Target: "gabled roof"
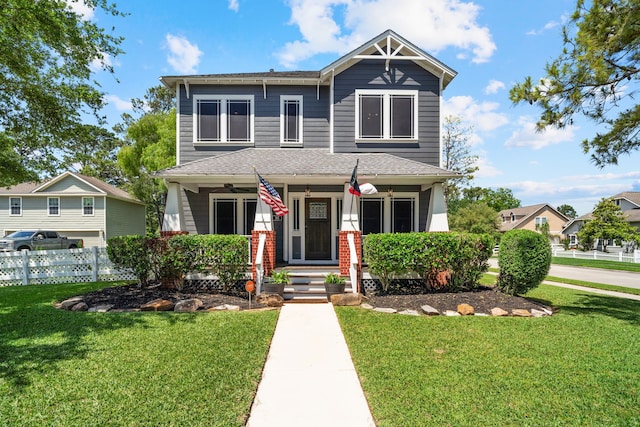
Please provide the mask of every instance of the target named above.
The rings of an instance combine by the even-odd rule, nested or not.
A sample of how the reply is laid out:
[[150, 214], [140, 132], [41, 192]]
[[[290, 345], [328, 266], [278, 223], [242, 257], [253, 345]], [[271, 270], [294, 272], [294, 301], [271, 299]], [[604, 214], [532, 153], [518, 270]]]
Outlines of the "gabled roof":
[[612, 200], [621, 199], [625, 199], [630, 202], [634, 204], [639, 208], [640, 208], [640, 192], [621, 192], [611, 197]]
[[364, 59], [373, 59], [384, 60], [387, 65], [391, 60], [395, 61], [408, 60], [412, 61], [442, 80], [442, 90], [457, 76], [457, 72], [391, 30], [387, 30], [354, 50], [333, 62], [319, 71], [293, 71], [277, 72], [272, 70], [267, 72], [209, 74], [170, 76], [161, 76], [160, 81], [169, 88], [174, 88], [178, 83], [187, 86], [191, 84], [228, 84], [288, 85], [329, 85], [331, 73], [337, 74], [354, 65]]
[[457, 72], [396, 33], [390, 29], [375, 37], [322, 69], [320, 73], [324, 76], [332, 72], [337, 74], [350, 67], [356, 63], [364, 59], [384, 59], [388, 67], [389, 60], [411, 60], [426, 70], [438, 77], [442, 78], [442, 88], [444, 89], [453, 79], [457, 74]]
[[264, 148], [246, 148], [240, 150], [186, 163], [157, 172], [155, 175], [170, 180], [201, 182], [206, 178], [239, 183], [254, 183], [254, 166], [263, 177], [293, 180], [298, 179], [304, 181], [316, 177], [335, 177], [337, 182], [348, 180], [355, 165], [359, 161], [358, 176], [369, 179], [377, 178], [422, 181], [426, 178], [440, 182], [447, 178], [460, 176], [456, 173], [438, 167], [384, 153], [330, 153], [328, 149]]
[[500, 224], [501, 231], [505, 231], [517, 228], [521, 224], [525, 223], [540, 212], [548, 209], [553, 212], [566, 221], [570, 219], [548, 204], [545, 203], [533, 205], [503, 210], [499, 212], [500, 216], [508, 217], [510, 218], [513, 213], [519, 219], [514, 222], [504, 222]]
[[[67, 171], [55, 177], [43, 182], [30, 182], [18, 184], [14, 186], [6, 188], [0, 188], [0, 195], [33, 196], [43, 193], [47, 195], [66, 195], [64, 196], [83, 194], [83, 195], [100, 194], [119, 199], [140, 203], [142, 203], [125, 191], [104, 182], [97, 178]], [[86, 184], [95, 190], [95, 192], [81, 192], [77, 193], [63, 192], [50, 192], [44, 193], [44, 190], [61, 181], [69, 178], [78, 180]]]

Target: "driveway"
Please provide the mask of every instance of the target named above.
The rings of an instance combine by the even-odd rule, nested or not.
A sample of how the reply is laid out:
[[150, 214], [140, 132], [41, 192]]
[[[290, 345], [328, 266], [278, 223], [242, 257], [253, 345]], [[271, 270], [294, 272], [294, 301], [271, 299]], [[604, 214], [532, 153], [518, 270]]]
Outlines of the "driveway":
[[[589, 282], [613, 285], [632, 288], [640, 289], [640, 273], [593, 268], [559, 265], [552, 264], [549, 271], [548, 275], [561, 278], [569, 278]], [[498, 260], [495, 258], [491, 258], [488, 263], [494, 268], [498, 268]]]

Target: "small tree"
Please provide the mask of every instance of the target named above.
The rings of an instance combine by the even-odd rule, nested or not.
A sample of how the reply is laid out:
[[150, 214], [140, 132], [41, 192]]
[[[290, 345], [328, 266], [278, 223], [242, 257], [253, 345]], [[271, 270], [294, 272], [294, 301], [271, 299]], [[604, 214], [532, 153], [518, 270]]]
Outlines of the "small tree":
[[592, 243], [598, 238], [602, 244], [603, 252], [607, 252], [607, 240], [614, 240], [619, 246], [624, 241], [633, 241], [638, 242], [640, 239], [638, 233], [624, 218], [624, 214], [619, 207], [610, 199], [603, 198], [596, 206], [592, 214], [592, 219], [588, 220], [577, 234], [579, 241], [583, 243]]
[[460, 197], [461, 187], [466, 186], [473, 178], [473, 174], [478, 170], [477, 161], [479, 156], [470, 154], [469, 137], [472, 131], [472, 127], [464, 125], [460, 117], [452, 116], [447, 116], [444, 121], [442, 132], [442, 142], [443, 168], [460, 173], [462, 177], [449, 179], [444, 186], [444, 194], [447, 202], [451, 199], [456, 199]]
[[542, 234], [529, 230], [510, 230], [503, 235], [500, 244], [498, 261], [500, 269], [497, 285], [500, 290], [511, 295], [522, 294], [538, 286], [547, 275], [551, 261], [551, 248], [548, 240]]

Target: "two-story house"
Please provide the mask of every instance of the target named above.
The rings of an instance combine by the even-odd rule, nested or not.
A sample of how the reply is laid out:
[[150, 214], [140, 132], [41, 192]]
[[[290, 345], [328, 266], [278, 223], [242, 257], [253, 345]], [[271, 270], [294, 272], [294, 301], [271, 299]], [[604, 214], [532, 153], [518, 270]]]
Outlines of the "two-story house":
[[503, 210], [498, 213], [500, 224], [500, 231], [504, 232], [515, 229], [524, 229], [541, 232], [545, 233], [553, 243], [558, 243], [564, 237], [562, 232], [563, 228], [569, 219], [550, 205], [544, 203], [540, 204]]
[[[448, 224], [442, 186], [446, 179], [458, 175], [441, 167], [440, 129], [442, 92], [456, 75], [455, 71], [392, 31], [388, 30], [318, 71], [274, 72], [173, 76], [161, 77], [162, 83], [175, 91], [177, 102], [177, 166], [158, 172], [169, 188], [163, 231], [250, 235], [258, 228], [274, 234], [276, 261], [292, 264], [336, 264], [342, 256], [342, 234], [423, 231], [448, 231]], [[290, 212], [282, 217], [272, 216], [269, 208], [257, 196], [256, 171], [276, 189]], [[378, 193], [354, 197], [348, 190], [350, 177], [357, 163], [357, 181], [374, 185]]]

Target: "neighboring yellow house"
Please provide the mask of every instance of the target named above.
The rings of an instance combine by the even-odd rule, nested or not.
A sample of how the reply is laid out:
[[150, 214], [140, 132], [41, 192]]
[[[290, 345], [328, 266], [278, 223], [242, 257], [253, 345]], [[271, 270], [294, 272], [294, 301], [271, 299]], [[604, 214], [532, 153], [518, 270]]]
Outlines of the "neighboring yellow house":
[[548, 204], [538, 204], [534, 205], [503, 210], [499, 212], [500, 226], [500, 231], [508, 231], [514, 229], [524, 229], [536, 231], [541, 231], [548, 223], [549, 236], [553, 243], [557, 243], [564, 238], [562, 231], [565, 225], [570, 219]]

